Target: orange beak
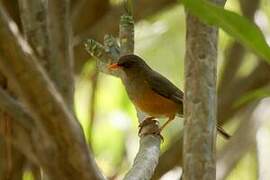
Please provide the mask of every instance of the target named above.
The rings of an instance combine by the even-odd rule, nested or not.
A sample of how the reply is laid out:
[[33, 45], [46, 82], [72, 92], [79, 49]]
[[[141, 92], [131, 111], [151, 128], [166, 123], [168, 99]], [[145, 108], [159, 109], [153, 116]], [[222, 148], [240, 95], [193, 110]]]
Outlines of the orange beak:
[[114, 70], [119, 68], [120, 66], [119, 67], [118, 63], [114, 63], [109, 65], [108, 66], [109, 71], [110, 70]]

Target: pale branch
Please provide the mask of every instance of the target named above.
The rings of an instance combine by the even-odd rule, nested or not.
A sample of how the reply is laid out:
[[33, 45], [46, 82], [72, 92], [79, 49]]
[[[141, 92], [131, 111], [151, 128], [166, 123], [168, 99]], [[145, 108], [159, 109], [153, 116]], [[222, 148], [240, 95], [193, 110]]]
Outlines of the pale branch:
[[225, 179], [229, 174], [236, 164], [251, 147], [256, 144], [256, 135], [258, 130], [264, 123], [268, 121], [268, 117], [270, 117], [270, 114], [268, 108], [270, 104], [270, 98], [266, 98], [257, 103], [254, 109], [254, 103], [252, 107], [246, 109], [246, 112], [238, 129], [235, 134], [225, 147], [218, 153], [217, 158], [218, 158], [217, 165], [217, 179], [220, 180]]
[[107, 53], [108, 51], [113, 59], [112, 63], [113, 62], [116, 62], [118, 59], [120, 55], [120, 47], [117, 42], [116, 38], [111, 35], [105, 35], [104, 38], [104, 46]]
[[[198, 18], [193, 16], [188, 11], [187, 13], [186, 21], [187, 27], [185, 63], [185, 89], [184, 114], [185, 120], [184, 135], [183, 158], [184, 162], [183, 171], [184, 172], [183, 177], [186, 180], [194, 180], [198, 179], [205, 180], [214, 180], [216, 176], [215, 154], [216, 152], [216, 135], [217, 113], [217, 99], [216, 90], [217, 68], [217, 47], [218, 31], [216, 27], [209, 26], [200, 22]], [[210, 1], [217, 3], [217, 0]]]
[[183, 152], [183, 131], [179, 132], [181, 133], [180, 140], [177, 132], [177, 137], [173, 137], [174, 142], [172, 142], [168, 149], [164, 152], [162, 154], [159, 159], [159, 162], [155, 170], [155, 172], [152, 178], [153, 180], [157, 180], [161, 178], [164, 174], [172, 169], [177, 166], [182, 166], [183, 164], [182, 154]]
[[132, 167], [129, 171], [125, 176], [124, 180], [134, 180], [151, 179], [151, 178], [158, 163], [160, 151], [159, 145], [160, 147], [160, 139], [155, 136], [151, 135], [147, 135], [147, 136], [141, 138], [140, 141], [140, 145], [139, 149], [138, 154], [137, 154]]
[[219, 97], [218, 104], [218, 118], [219, 122], [224, 123], [235, 115], [236, 113], [247, 105], [247, 103], [242, 104], [239, 106], [235, 107], [233, 106], [237, 99], [241, 98], [242, 95], [253, 90], [260, 88], [267, 85], [269, 83], [270, 79], [270, 68], [269, 64], [268, 64], [263, 61], [259, 60], [259, 63], [254, 69], [251, 73], [246, 76], [237, 78], [237, 80], [231, 82], [231, 84], [226, 91], [222, 91], [222, 92]]
[[[140, 147], [138, 152], [135, 158], [132, 168], [129, 170], [124, 179], [127, 180], [131, 180], [150, 179], [154, 173], [154, 171], [158, 163], [159, 156], [160, 152], [160, 142], [161, 140], [159, 136], [151, 136], [141, 136]], [[120, 19], [119, 35], [120, 43], [120, 55], [133, 54], [134, 52], [134, 22], [132, 14], [133, 5], [131, 0], [125, 0], [126, 11], [126, 15], [122, 15]], [[138, 123], [141, 123], [146, 117], [144, 113], [138, 109], [137, 110]], [[148, 130], [147, 128], [152, 129], [158, 128], [158, 124], [154, 123], [142, 128], [142, 132], [146, 130], [146, 135]]]
[[42, 124], [45, 130], [54, 142], [55, 146], [49, 146], [46, 150], [51, 156], [45, 156], [46, 158], [39, 157], [39, 161], [43, 161], [48, 174], [55, 179], [103, 179], [93, 159], [89, 153], [81, 128], [78, 122], [65, 104], [63, 99], [51, 82], [45, 71], [39, 63], [36, 57], [27, 42], [23, 40], [18, 31], [14, 22], [9, 18], [1, 5], [0, 6], [0, 55], [1, 59], [0, 64], [0, 69], [16, 86], [17, 93], [19, 93], [24, 100], [31, 112], [35, 112], [35, 119]]
[[[228, 86], [230, 85], [232, 80], [235, 80], [236, 76], [235, 76], [241, 66], [246, 50], [239, 42], [235, 41], [227, 47], [225, 51], [224, 63], [223, 64], [221, 75], [221, 79], [219, 83], [219, 91], [226, 91]], [[240, 0], [240, 5], [243, 15], [252, 21], [254, 21], [254, 16], [259, 4], [260, 0], [255, 0], [251, 1], [247, 0]], [[221, 93], [223, 92], [218, 92]]]
[[[220, 94], [218, 98], [218, 108], [219, 112], [218, 117], [220, 118], [219, 121], [222, 120], [222, 123], [225, 123], [230, 120], [233, 116], [237, 116], [242, 110], [245, 110], [247, 104], [246, 103], [241, 106], [236, 108], [232, 108], [233, 103], [238, 99], [244, 94], [248, 92], [252, 91], [265, 85], [269, 83], [270, 72], [269, 67], [268, 65], [263, 62], [257, 66], [251, 74], [246, 77], [243, 77], [234, 82], [229, 86], [231, 86], [231, 90], [227, 90], [229, 91], [223, 93], [224, 95]], [[166, 164], [166, 169], [172, 169], [174, 166], [179, 165], [177, 166], [182, 166], [182, 156], [178, 155], [177, 152], [172, 150], [182, 145], [182, 141], [180, 137], [176, 143], [171, 145], [171, 147], [169, 147], [169, 151], [176, 152], [174, 153], [168, 153], [162, 154], [160, 159], [160, 163], [157, 168], [157, 169], [161, 169], [163, 168], [162, 164]], [[170, 157], [176, 157], [180, 163], [174, 162], [176, 161], [166, 161], [166, 159], [170, 159]], [[158, 174], [154, 177], [159, 177], [168, 171], [166, 171], [165, 169], [163, 173], [156, 173]], [[235, 91], [236, 88], [239, 91]], [[162, 172], [162, 169], [161, 171], [158, 172]], [[235, 93], [230, 93], [233, 92]]]
[[[252, 91], [252, 90], [262, 86], [268, 82], [269, 82], [268, 74], [270, 73], [269, 68], [262, 68], [267, 64], [261, 64], [255, 68], [251, 74], [246, 77], [236, 78], [235, 75], [239, 68], [241, 64], [245, 51], [242, 45], [236, 42], [232, 42], [226, 49], [225, 53], [224, 66], [222, 70], [219, 84], [218, 93], [218, 121], [224, 123], [228, 121], [242, 109], [240, 108], [231, 108], [232, 104], [245, 92]], [[182, 137], [176, 141], [176, 142], [170, 146], [167, 153], [167, 151], [162, 154], [160, 158], [160, 162], [157, 167], [157, 171], [155, 171], [154, 178], [157, 179], [171, 169], [176, 166], [182, 166], [182, 156], [178, 155], [177, 148], [182, 146]], [[252, 1], [252, 3], [247, 3], [248, 0], [241, 0], [240, 3], [242, 12], [244, 16], [252, 20], [257, 9], [259, 0]], [[234, 92], [237, 88], [240, 92]]]
[[[117, 35], [118, 27], [114, 25], [120, 21], [118, 17], [122, 15], [121, 14], [122, 7], [117, 6], [117, 7], [106, 8], [106, 13], [98, 15], [98, 20], [93, 21], [87, 26], [80, 32], [75, 34], [73, 41], [74, 45], [75, 59], [75, 71], [78, 72], [89, 57], [89, 56], [83, 49], [82, 43], [89, 37], [90, 37], [98, 41], [102, 41], [105, 34], [109, 32], [114, 35]], [[139, 0], [134, 2], [134, 8], [135, 6], [134, 17], [135, 21], [138, 21], [148, 16], [154, 15], [154, 14], [163, 10], [169, 7], [177, 4], [177, 0]], [[89, 12], [89, 8], [84, 8], [85, 10]], [[88, 19], [91, 18], [87, 16]], [[94, 12], [94, 10], [90, 12]], [[86, 12], [81, 12], [84, 13]], [[103, 6], [102, 7], [103, 10]]]
[[49, 38], [51, 50], [50, 55], [49, 62], [48, 67], [49, 65], [49, 74], [50, 78], [54, 81], [56, 87], [62, 95], [70, 110], [73, 110], [74, 83], [73, 54], [73, 49], [72, 36], [73, 38], [72, 28], [70, 20], [70, 0], [55, 0], [51, 1], [48, 1], [49, 11], [48, 10], [49, 32]]
[[[133, 53], [134, 49], [134, 24], [132, 16], [128, 15], [122, 15], [120, 22], [120, 30], [119, 35], [121, 48], [119, 50], [119, 46], [113, 36], [107, 35], [104, 38], [104, 46], [94, 40], [88, 39], [85, 44], [86, 50], [93, 56], [97, 59], [97, 64], [98, 68], [101, 72], [116, 76], [122, 79], [125, 77], [122, 71], [110, 71], [107, 66], [111, 63], [114, 63], [118, 61], [120, 55], [129, 54]], [[153, 174], [158, 161], [160, 150], [160, 137], [152, 135], [141, 136], [140, 143], [140, 147], [135, 159], [134, 164], [125, 177], [126, 180], [141, 179], [150, 179]], [[141, 122], [146, 118], [142, 112], [138, 111], [138, 121]], [[147, 131], [147, 129], [156, 128], [157, 124], [151, 124], [150, 127], [145, 128], [141, 131]]]
[[[224, 123], [234, 115], [237, 110], [230, 108], [235, 100], [239, 98], [240, 95], [245, 92], [237, 93], [231, 93], [235, 88], [238, 84], [242, 84], [238, 87], [244, 90], [246, 86], [241, 86], [246, 82], [246, 78], [240, 78], [236, 76], [239, 69], [243, 61], [246, 50], [240, 43], [235, 41], [227, 47], [225, 51], [224, 63], [221, 72], [221, 76], [218, 88], [218, 118], [219, 122]], [[243, 15], [252, 21], [254, 21], [254, 16], [260, 2], [260, 0], [248, 1], [250, 0], [240, 0], [240, 4], [241, 10]], [[258, 81], [248, 81], [255, 83]], [[259, 73], [261, 74], [265, 72]]]
[[[110, 38], [111, 43], [110, 44], [109, 42], [107, 47], [104, 47], [103, 45], [96, 41], [91, 39], [86, 40], [85, 44], [85, 48], [89, 54], [97, 59], [97, 66], [99, 71], [104, 73], [119, 77], [120, 75], [121, 74], [117, 71], [110, 71], [107, 66], [108, 65], [112, 63], [117, 62], [118, 56], [119, 58], [119, 53], [114, 55], [110, 52], [115, 52], [110, 50], [113, 48], [113, 42], [112, 36], [108, 36], [109, 39], [107, 39], [108, 42]], [[116, 49], [115, 47], [114, 49]]]
[[134, 52], [134, 21], [132, 17], [133, 16], [123, 15], [125, 16], [121, 16], [120, 20], [119, 35], [120, 44], [121, 50], [120, 54], [123, 55], [130, 54]]
[[[114, 25], [119, 21], [118, 17], [121, 16], [122, 10], [121, 12], [122, 7], [117, 6], [112, 8], [97, 22], [88, 28], [83, 32], [82, 32], [74, 38], [74, 45], [76, 46], [80, 45], [83, 41], [89, 37], [91, 37], [100, 41], [107, 32], [108, 31], [114, 33], [112, 34], [116, 34], [118, 28]], [[140, 0], [133, 4], [135, 9], [134, 14], [134, 19], [137, 20], [141, 19], [144, 17], [151, 15], [164, 8], [177, 3], [177, 1], [175, 0], [150, 0], [148, 1]]]

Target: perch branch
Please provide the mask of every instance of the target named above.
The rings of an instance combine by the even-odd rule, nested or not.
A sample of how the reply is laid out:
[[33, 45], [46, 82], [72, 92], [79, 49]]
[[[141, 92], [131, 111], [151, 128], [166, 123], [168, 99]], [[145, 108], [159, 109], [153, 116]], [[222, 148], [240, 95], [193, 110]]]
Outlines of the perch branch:
[[160, 139], [155, 136], [151, 135], [147, 135], [149, 136], [142, 137], [140, 140], [140, 146], [139, 151], [137, 154], [132, 167], [126, 175], [124, 179], [125, 180], [136, 180], [147, 179], [151, 179], [151, 178], [158, 163], [160, 151], [159, 145], [160, 147]]
[[[97, 42], [93, 40], [87, 40], [85, 45], [87, 50], [90, 54], [98, 59], [98, 62], [97, 62], [99, 70], [105, 73], [120, 77], [122, 79], [124, 74], [120, 71], [115, 72], [111, 72], [107, 67], [108, 63], [117, 62], [120, 55], [129, 54], [133, 53], [134, 49], [134, 24], [132, 16], [128, 15], [122, 15], [120, 22], [120, 30], [119, 35], [121, 48], [119, 52], [119, 47], [116, 42], [115, 38], [107, 34], [104, 39], [104, 46]], [[153, 174], [158, 161], [160, 150], [160, 136], [148, 135], [146, 136], [142, 136], [140, 140], [140, 146], [139, 151], [136, 156], [134, 163], [132, 167], [126, 175], [124, 179], [128, 180], [139, 179], [150, 179]], [[140, 117], [138, 115], [139, 122], [143, 121], [144, 116]], [[140, 111], [138, 114], [142, 114]]]
[[[98, 20], [93, 21], [79, 33], [76, 33], [74, 39], [73, 38], [74, 46], [76, 63], [75, 64], [75, 69], [77, 73], [89, 57], [89, 55], [84, 51], [82, 43], [89, 37], [90, 37], [98, 41], [102, 41], [105, 34], [109, 32], [114, 35], [117, 35], [118, 27], [114, 25], [119, 22], [119, 16], [121, 16], [121, 7], [117, 6], [115, 7], [107, 8], [106, 13], [99, 15]], [[134, 17], [135, 21], [139, 21], [139, 20], [154, 14], [171, 6], [177, 4], [177, 0], [138, 0], [134, 5], [136, 10], [138, 11], [134, 11]], [[84, 10], [89, 12], [89, 6]], [[88, 20], [90, 18], [87, 16]]]

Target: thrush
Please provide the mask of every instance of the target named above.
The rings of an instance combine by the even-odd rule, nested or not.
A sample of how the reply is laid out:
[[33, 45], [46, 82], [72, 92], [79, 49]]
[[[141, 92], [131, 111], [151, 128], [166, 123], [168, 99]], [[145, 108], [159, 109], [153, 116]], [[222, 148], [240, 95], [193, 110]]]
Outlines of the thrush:
[[[133, 54], [125, 55], [120, 57], [118, 62], [113, 64], [109, 65], [109, 69], [122, 69], [124, 72], [123, 82], [130, 100], [134, 103], [135, 106], [143, 112], [151, 116], [144, 121], [140, 126], [144, 125], [155, 118], [163, 117], [167, 117], [168, 119], [161, 127], [158, 132], [160, 133], [176, 116], [183, 117], [183, 99], [184, 95], [183, 91], [182, 91], [166, 78], [146, 64], [144, 60], [138, 56]], [[230, 136], [218, 123], [217, 129], [224, 138], [228, 139]]]

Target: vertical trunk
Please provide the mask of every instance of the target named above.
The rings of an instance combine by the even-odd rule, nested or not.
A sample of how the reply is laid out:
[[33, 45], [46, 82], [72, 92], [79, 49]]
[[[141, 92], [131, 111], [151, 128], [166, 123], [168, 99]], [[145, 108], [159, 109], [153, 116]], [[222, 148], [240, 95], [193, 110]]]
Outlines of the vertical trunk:
[[217, 55], [217, 28], [206, 25], [202, 23], [195, 17], [187, 13], [187, 19], [186, 17], [187, 24], [186, 45], [185, 68], [185, 108], [184, 112], [185, 116], [184, 143], [184, 180], [214, 180], [216, 176], [215, 166], [216, 126], [216, 77]]

